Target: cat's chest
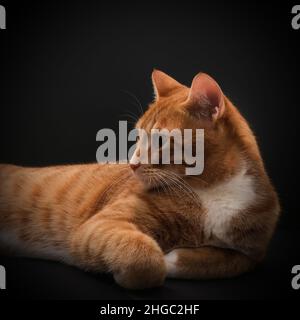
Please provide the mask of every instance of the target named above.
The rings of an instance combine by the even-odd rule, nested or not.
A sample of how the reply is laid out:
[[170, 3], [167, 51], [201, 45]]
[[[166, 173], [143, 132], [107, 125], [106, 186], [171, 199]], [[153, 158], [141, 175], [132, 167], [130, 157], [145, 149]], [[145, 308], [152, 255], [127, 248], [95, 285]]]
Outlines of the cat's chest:
[[195, 189], [204, 210], [203, 221], [203, 230], [206, 238], [210, 238], [211, 236], [216, 237], [221, 240], [226, 241], [229, 235], [228, 232], [234, 218], [255, 202], [256, 196], [254, 185], [254, 180], [252, 176], [246, 174], [246, 170], [241, 170], [240, 172], [228, 180], [210, 188], [202, 189]]

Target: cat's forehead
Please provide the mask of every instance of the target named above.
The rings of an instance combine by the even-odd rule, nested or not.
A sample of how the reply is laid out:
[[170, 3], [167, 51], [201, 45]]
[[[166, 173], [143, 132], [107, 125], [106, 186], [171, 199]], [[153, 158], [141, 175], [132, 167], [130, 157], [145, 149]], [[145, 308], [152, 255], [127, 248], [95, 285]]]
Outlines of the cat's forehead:
[[152, 105], [146, 112], [139, 120], [136, 126], [137, 128], [141, 128], [149, 132], [152, 129], [160, 129], [165, 128], [170, 130], [176, 128], [181, 128], [183, 124], [183, 112], [175, 107], [169, 106], [166, 108], [162, 108], [156, 105]]
[[182, 128], [183, 123], [186, 116], [186, 113], [184, 107], [184, 103], [187, 97], [187, 91], [182, 91], [169, 97], [153, 102], [143, 116], [138, 120], [136, 127], [138, 128], [142, 128], [148, 131], [153, 128], [158, 129], [164, 128], [171, 129], [178, 128]]

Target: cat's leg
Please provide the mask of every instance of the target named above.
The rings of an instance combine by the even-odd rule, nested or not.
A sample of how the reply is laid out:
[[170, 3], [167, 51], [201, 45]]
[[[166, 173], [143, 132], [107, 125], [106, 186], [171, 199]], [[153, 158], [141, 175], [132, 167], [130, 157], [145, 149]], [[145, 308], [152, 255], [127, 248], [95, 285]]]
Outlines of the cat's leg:
[[104, 218], [101, 213], [92, 217], [85, 223], [72, 235], [71, 244], [71, 251], [77, 265], [87, 270], [98, 272], [112, 272], [117, 283], [124, 287], [132, 289], [136, 289], [159, 286], [163, 284], [166, 274], [166, 268], [163, 253], [156, 241], [137, 229], [137, 227], [133, 224], [125, 220]]
[[233, 250], [214, 247], [211, 246], [193, 249], [187, 248], [181, 248], [175, 249], [168, 253], [165, 257], [167, 268], [167, 277], [189, 279], [203, 279], [224, 278], [236, 276], [250, 270], [255, 266], [256, 262], [245, 255], [239, 252]]

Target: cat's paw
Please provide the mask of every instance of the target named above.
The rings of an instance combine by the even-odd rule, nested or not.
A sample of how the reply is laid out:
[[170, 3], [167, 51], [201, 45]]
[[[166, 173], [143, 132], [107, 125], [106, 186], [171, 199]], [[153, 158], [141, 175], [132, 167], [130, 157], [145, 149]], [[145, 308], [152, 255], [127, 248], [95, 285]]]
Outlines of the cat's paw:
[[142, 289], [156, 287], [163, 285], [166, 275], [166, 268], [164, 260], [159, 258], [149, 259], [141, 263], [135, 263], [126, 267], [119, 271], [114, 273], [114, 278], [117, 283], [121, 286], [128, 289]]

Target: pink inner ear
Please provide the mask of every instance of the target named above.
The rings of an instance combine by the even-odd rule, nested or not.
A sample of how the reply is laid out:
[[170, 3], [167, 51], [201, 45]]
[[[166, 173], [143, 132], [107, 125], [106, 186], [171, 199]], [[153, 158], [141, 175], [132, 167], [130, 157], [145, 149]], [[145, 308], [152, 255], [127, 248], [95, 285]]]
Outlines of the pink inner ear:
[[188, 100], [194, 105], [193, 110], [199, 109], [200, 114], [206, 114], [210, 116], [210, 117], [214, 119], [219, 118], [223, 114], [225, 105], [223, 93], [221, 89], [215, 80], [206, 74], [200, 72], [193, 80]]

